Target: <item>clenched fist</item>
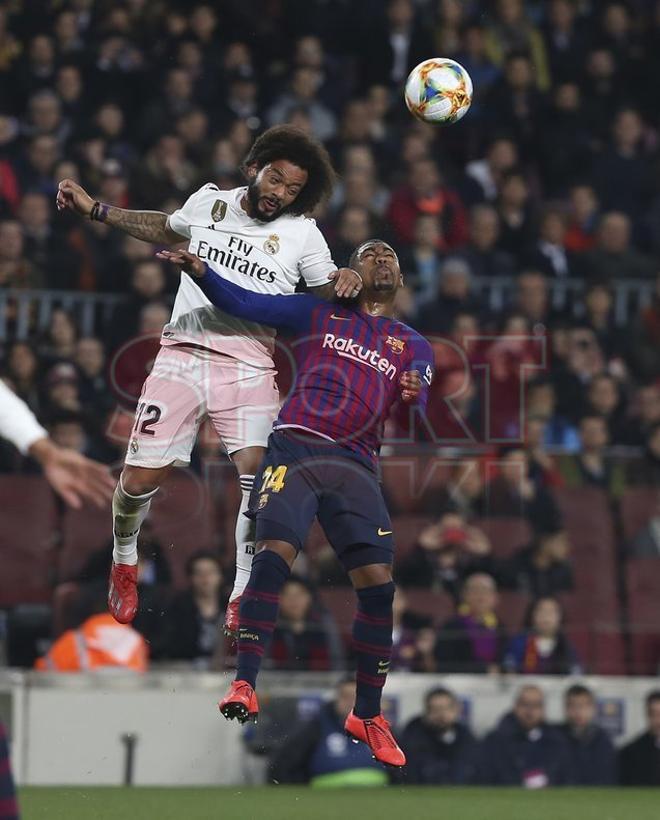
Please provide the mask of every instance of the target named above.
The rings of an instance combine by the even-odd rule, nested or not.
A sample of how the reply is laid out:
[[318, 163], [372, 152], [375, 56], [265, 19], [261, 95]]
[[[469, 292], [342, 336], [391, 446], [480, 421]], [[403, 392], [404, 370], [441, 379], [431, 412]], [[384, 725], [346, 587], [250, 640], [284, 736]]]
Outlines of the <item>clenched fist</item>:
[[59, 183], [56, 201], [57, 209], [61, 211], [67, 209], [72, 210], [86, 217], [90, 215], [95, 200], [78, 184], [70, 179], [64, 179]]

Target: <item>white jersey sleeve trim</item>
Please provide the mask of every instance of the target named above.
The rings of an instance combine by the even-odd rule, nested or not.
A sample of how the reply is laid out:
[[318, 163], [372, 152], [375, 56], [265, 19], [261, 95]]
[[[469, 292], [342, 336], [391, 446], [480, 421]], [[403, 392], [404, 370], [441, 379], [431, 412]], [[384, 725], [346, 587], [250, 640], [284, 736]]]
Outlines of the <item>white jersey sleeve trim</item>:
[[338, 269], [333, 261], [326, 241], [314, 220], [307, 219], [306, 222], [308, 226], [308, 231], [298, 264], [299, 273], [309, 287], [323, 286], [329, 282], [329, 274]]
[[30, 409], [5, 383], [0, 380], [0, 436], [7, 439], [18, 448], [22, 454], [26, 454], [35, 442], [48, 436], [47, 432], [39, 423]]

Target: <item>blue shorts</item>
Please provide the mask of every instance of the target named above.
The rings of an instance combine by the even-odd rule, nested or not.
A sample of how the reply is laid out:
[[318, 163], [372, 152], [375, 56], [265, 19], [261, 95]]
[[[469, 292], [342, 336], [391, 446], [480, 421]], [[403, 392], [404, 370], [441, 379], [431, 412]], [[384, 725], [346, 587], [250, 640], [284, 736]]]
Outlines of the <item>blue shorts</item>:
[[265, 459], [256, 478], [250, 501], [248, 515], [256, 520], [256, 541], [280, 540], [291, 544], [299, 552], [302, 548], [316, 516], [342, 564], [347, 571], [371, 564], [392, 564], [394, 551], [391, 522], [376, 473], [364, 460], [344, 447], [297, 429], [275, 431], [270, 435]]

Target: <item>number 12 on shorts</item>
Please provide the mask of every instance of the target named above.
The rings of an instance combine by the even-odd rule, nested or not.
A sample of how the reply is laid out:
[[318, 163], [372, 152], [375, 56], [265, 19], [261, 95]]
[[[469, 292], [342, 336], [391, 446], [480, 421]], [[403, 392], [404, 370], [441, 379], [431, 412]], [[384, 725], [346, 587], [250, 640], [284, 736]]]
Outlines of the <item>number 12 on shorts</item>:
[[260, 493], [264, 493], [271, 489], [274, 492], [279, 492], [283, 489], [285, 481], [285, 477], [288, 467], [285, 465], [280, 465], [275, 467], [268, 465], [262, 473], [263, 480], [260, 491]]

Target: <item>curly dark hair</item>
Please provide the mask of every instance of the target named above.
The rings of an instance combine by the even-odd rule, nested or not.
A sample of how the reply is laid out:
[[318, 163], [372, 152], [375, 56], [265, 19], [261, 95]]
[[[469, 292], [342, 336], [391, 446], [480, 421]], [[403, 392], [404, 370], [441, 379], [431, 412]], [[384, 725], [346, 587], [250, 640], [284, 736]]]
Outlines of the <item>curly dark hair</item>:
[[244, 174], [249, 166], [254, 165], [260, 170], [267, 164], [276, 160], [287, 160], [308, 172], [308, 180], [292, 204], [285, 211], [298, 215], [309, 213], [322, 201], [331, 195], [336, 177], [329, 155], [321, 143], [310, 137], [301, 129], [288, 125], [274, 126], [264, 132], [254, 143], [242, 165]]

